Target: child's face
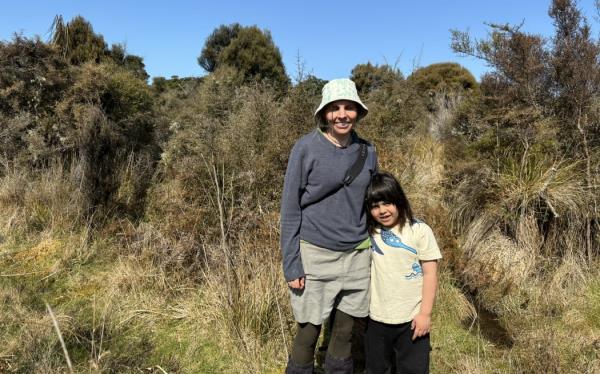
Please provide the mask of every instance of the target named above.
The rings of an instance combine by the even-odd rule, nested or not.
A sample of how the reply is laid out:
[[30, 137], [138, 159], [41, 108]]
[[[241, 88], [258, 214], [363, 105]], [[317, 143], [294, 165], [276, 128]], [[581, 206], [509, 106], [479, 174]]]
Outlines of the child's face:
[[370, 212], [372, 216], [378, 223], [387, 228], [391, 228], [395, 227], [398, 223], [399, 219], [399, 213], [396, 205], [388, 202], [381, 201], [371, 205]]

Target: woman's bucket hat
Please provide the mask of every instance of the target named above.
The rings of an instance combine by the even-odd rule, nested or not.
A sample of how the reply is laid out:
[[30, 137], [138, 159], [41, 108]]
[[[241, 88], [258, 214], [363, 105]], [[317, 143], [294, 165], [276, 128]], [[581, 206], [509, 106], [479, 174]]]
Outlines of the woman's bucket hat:
[[330, 103], [340, 100], [347, 100], [355, 102], [360, 106], [357, 120], [359, 120], [368, 114], [368, 108], [360, 99], [357, 92], [355, 83], [351, 80], [346, 78], [335, 79], [328, 82], [322, 89], [322, 99], [319, 106], [314, 113], [315, 119], [319, 119], [320, 111]]

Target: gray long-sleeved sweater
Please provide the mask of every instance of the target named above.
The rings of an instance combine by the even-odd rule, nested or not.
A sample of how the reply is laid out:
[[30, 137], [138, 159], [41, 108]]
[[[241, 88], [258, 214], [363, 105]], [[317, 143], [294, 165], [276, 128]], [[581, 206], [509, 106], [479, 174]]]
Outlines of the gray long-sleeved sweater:
[[374, 146], [366, 142], [368, 151], [364, 167], [360, 173], [348, 187], [342, 182], [347, 171], [357, 159], [361, 141], [365, 142], [353, 133], [352, 143], [348, 147], [340, 148], [329, 142], [318, 129], [301, 138], [294, 146], [291, 152], [285, 176], [281, 207], [281, 245], [284, 275], [287, 281], [294, 280], [305, 275], [300, 256], [300, 240], [335, 251], [344, 251], [352, 249], [367, 238], [366, 215], [364, 204], [365, 195], [371, 176], [377, 168], [377, 159]]

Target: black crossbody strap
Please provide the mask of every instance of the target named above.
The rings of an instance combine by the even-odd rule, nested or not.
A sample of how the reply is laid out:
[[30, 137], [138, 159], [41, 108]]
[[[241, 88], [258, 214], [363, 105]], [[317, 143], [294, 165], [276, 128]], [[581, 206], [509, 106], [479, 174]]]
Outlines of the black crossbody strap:
[[358, 157], [352, 166], [348, 170], [344, 178], [343, 183], [347, 186], [351, 184], [354, 179], [358, 176], [362, 170], [364, 166], [367, 156], [367, 145], [363, 142], [361, 142]]

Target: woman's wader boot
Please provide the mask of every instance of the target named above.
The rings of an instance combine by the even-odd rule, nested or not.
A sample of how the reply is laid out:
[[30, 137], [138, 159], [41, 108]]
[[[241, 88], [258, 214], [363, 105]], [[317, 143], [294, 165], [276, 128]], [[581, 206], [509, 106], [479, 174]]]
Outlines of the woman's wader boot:
[[331, 335], [329, 343], [328, 351], [325, 358], [324, 367], [326, 374], [353, 374], [353, 358], [351, 354], [351, 345], [353, 328], [355, 318], [339, 310], [335, 309], [331, 317]]
[[343, 358], [337, 358], [327, 354], [325, 360], [324, 368], [326, 374], [353, 374], [353, 357]]
[[321, 327], [320, 325], [314, 325], [310, 323], [298, 323], [298, 330], [293, 342], [292, 348], [285, 373], [288, 374], [312, 374], [314, 371], [314, 354], [317, 341], [320, 333]]
[[312, 362], [305, 364], [298, 364], [293, 361], [292, 360], [290, 356], [285, 372], [285, 374], [313, 374], [314, 372], [314, 363]]

